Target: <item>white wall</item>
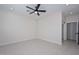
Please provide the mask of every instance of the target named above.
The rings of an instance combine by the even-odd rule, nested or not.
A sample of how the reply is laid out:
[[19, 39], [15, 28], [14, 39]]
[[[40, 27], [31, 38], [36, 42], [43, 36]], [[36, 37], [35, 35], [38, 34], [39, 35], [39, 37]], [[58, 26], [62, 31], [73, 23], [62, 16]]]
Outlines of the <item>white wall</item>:
[[62, 22], [63, 28], [62, 26], [63, 31], [62, 32], [62, 37], [63, 35], [62, 39], [65, 40], [67, 39], [66, 34], [67, 36], [66, 26], [67, 28], [66, 23], [66, 18], [63, 14], [62, 18]]
[[35, 33], [36, 23], [31, 17], [27, 17], [27, 15], [22, 15], [12, 12], [2, 12], [1, 10], [0, 15], [0, 45], [8, 44], [11, 43], [25, 40], [34, 39], [35, 39]]
[[39, 20], [38, 21], [38, 38], [41, 39], [51, 42], [59, 44], [62, 44], [62, 13], [58, 11], [59, 12], [54, 12], [51, 14], [47, 14], [49, 15], [45, 16]]
[[64, 39], [65, 33], [64, 35], [65, 27], [64, 29], [65, 25], [64, 26], [65, 23], [65, 19], [66, 21], [65, 17], [66, 18], [62, 12], [62, 41]]
[[10, 43], [22, 41], [26, 40], [35, 39], [41, 39], [51, 42], [59, 44], [62, 44], [62, 13], [58, 11], [59, 12], [54, 12], [51, 14], [43, 15], [46, 17], [41, 17], [39, 18], [38, 16], [38, 19], [34, 20], [36, 18], [30, 17], [32, 16], [22, 15], [12, 12], [0, 12], [0, 45], [9, 44]]

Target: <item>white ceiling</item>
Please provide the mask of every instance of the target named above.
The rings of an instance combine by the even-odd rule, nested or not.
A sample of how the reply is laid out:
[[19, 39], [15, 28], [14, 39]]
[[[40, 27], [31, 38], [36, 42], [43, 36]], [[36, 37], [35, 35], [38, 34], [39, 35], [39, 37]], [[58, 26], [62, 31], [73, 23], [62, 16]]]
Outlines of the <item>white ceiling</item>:
[[[55, 11], [62, 11], [65, 16], [71, 15], [70, 12], [72, 12], [72, 16], [74, 14], [79, 14], [79, 4], [69, 4], [68, 6], [65, 4], [41, 4], [40, 9], [44, 9], [48, 12], [47, 13], [51, 13]], [[5, 11], [11, 11], [24, 14], [28, 14], [29, 16], [29, 12], [33, 11], [31, 10], [30, 10], [24, 6], [29, 6], [33, 8], [37, 5], [35, 4], [0, 4], [0, 10]], [[13, 10], [10, 9], [13, 8]], [[26, 11], [29, 10], [28, 12]], [[44, 14], [45, 14], [45, 13], [41, 13]], [[34, 13], [33, 15], [35, 15]]]

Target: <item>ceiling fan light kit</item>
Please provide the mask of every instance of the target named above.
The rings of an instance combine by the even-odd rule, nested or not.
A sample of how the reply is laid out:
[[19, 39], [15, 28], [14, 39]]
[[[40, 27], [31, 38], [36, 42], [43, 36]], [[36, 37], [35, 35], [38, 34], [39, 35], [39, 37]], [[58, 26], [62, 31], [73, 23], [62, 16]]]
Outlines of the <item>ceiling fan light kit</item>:
[[36, 13], [39, 17], [40, 15], [39, 11], [40, 12], [46, 12], [46, 10], [39, 10], [40, 4], [36, 4], [38, 5], [34, 7], [36, 8], [32, 8], [28, 6], [25, 7], [32, 10], [34, 10], [28, 14], [31, 14]]

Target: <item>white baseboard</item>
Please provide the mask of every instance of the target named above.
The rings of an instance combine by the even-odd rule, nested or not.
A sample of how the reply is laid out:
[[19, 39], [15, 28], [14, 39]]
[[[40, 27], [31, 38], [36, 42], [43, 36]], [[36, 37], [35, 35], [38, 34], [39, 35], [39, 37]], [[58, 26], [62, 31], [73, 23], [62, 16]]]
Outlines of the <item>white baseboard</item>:
[[23, 41], [32, 40], [34, 39], [26, 39], [17, 41], [8, 42], [1, 44], [0, 45], [1, 46], [12, 44], [22, 42]]
[[62, 45], [62, 42], [55, 41], [51, 41], [47, 39], [42, 38], [38, 38], [45, 41], [47, 41], [53, 43], [60, 45]]
[[[16, 41], [8, 42], [1, 44], [0, 45], [1, 46], [12, 44], [17, 43], [24, 41], [33, 40], [33, 39], [24, 39], [22, 40]], [[50, 40], [46, 40], [46, 39], [39, 38], [40, 39], [38, 40], [43, 40], [48, 42], [58, 44], [58, 45], [62, 45], [62, 43], [60, 42], [54, 42], [56, 41], [51, 42]], [[34, 39], [38, 39], [38, 38], [36, 38]]]

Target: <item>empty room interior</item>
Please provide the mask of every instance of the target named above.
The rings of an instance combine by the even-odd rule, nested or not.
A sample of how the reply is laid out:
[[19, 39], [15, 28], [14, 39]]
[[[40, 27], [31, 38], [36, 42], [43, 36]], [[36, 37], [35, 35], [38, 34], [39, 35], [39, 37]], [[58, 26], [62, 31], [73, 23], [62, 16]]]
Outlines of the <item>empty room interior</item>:
[[78, 55], [79, 53], [79, 4], [0, 4], [0, 55]]

